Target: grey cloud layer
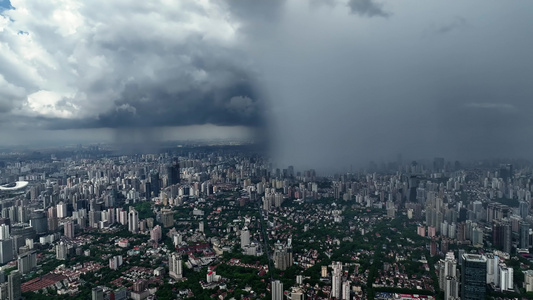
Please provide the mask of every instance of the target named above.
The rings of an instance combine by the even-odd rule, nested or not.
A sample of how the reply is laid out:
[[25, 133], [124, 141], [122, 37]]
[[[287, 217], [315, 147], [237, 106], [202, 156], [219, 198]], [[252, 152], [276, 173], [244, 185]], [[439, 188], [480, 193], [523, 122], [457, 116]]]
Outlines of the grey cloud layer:
[[[253, 69], [246, 56], [236, 45], [238, 23], [226, 17], [226, 6], [212, 3], [203, 6], [192, 1], [183, 1], [180, 5], [166, 6], [161, 3], [133, 3], [125, 1], [89, 3], [69, 1], [70, 6], [56, 6], [40, 1], [12, 1], [16, 9], [5, 11], [0, 24], [1, 48], [9, 50], [1, 52], [0, 61], [3, 67], [0, 79], [0, 110], [6, 120], [13, 115], [38, 118], [43, 126], [56, 129], [92, 127], [127, 127], [176, 126], [200, 124], [263, 126], [263, 100], [259, 93]], [[24, 15], [23, 10], [29, 11], [30, 16]]]
[[[405, 157], [442, 156], [450, 159], [495, 156], [529, 156], [532, 144], [533, 80], [533, 44], [529, 28], [533, 27], [533, 4], [529, 2], [506, 4], [490, 0], [432, 2], [411, 0], [399, 1], [348, 0], [206, 1], [201, 5], [194, 1], [179, 1], [179, 5], [165, 6], [163, 2], [104, 1], [66, 11], [53, 7], [49, 1], [17, 1], [13, 5], [27, 5], [34, 14], [30, 19], [11, 11], [13, 22], [0, 21], [0, 67], [0, 114], [19, 123], [53, 128], [130, 127], [203, 124], [263, 126], [273, 133], [274, 154], [280, 164], [324, 168], [332, 166], [342, 168], [369, 160], [388, 160], [401, 151]], [[79, 26], [62, 26], [55, 17], [76, 21], [76, 10], [83, 17]]]
[[363, 16], [373, 17], [376, 16], [387, 17], [391, 14], [383, 10], [383, 5], [372, 0], [349, 0], [348, 5], [350, 8], [352, 13]]

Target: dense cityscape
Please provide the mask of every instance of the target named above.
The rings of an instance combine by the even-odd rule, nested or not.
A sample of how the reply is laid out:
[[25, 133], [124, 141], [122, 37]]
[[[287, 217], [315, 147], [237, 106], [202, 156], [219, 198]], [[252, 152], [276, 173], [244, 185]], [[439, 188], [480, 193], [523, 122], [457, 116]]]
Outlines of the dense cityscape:
[[293, 167], [277, 168], [249, 145], [191, 145], [169, 148], [157, 153], [120, 155], [105, 145], [79, 146], [74, 147], [22, 150], [3, 149], [0, 155], [1, 204], [0, 259], [0, 299], [167, 299], [486, 299], [533, 298], [533, 259], [529, 254], [533, 238], [531, 209], [531, 166], [524, 161], [504, 162], [498, 160], [470, 163], [450, 162], [438, 157], [427, 163], [414, 161], [404, 162], [400, 156], [393, 162], [378, 164], [371, 162], [367, 168], [349, 173], [322, 176], [314, 170], [297, 170]]
[[533, 1], [299, 0], [187, 0], [172, 1], [44, 0], [0, 0], [0, 300], [76, 299], [109, 300], [135, 299], [400, 300], [533, 300], [533, 117], [533, 37]]

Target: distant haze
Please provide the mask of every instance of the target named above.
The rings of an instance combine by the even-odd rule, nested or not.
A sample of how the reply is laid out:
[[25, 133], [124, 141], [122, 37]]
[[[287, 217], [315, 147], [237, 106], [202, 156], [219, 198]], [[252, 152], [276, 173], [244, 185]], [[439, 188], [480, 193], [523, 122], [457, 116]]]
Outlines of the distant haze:
[[173, 2], [129, 1], [88, 1], [2, 0], [0, 7], [0, 145], [69, 139], [121, 141], [129, 136], [140, 142], [154, 142], [172, 137], [251, 137], [268, 142], [276, 163], [281, 167], [291, 164], [300, 167], [347, 170], [348, 166], [365, 164], [368, 160], [391, 161], [400, 153], [407, 157], [444, 157], [451, 160], [492, 157], [530, 157], [533, 137], [533, 38], [533, 3], [529, 1], [504, 2], [488, 0], [468, 1], [277, 0], [273, 1], [177, 1]]

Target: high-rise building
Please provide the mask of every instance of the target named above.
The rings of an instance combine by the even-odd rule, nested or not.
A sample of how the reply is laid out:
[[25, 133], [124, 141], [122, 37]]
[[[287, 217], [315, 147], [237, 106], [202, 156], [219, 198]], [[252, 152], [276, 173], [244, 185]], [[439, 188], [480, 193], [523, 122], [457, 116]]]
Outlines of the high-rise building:
[[459, 283], [456, 277], [450, 276], [449, 276], [445, 279], [444, 290], [444, 299], [451, 299], [449, 300], [455, 299], [459, 299]]
[[179, 183], [180, 181], [180, 168], [179, 164], [177, 160], [174, 160], [172, 164], [169, 166], [167, 168], [168, 185], [174, 185]]
[[135, 208], [131, 206], [129, 207], [128, 218], [128, 230], [133, 233], [138, 233], [139, 229], [139, 219], [138, 212], [134, 209]]
[[21, 275], [18, 271], [14, 270], [16, 271], [12, 271], [8, 277], [8, 299], [11, 300], [18, 300], [22, 299], [21, 294], [22, 296], [21, 289]]
[[69, 221], [64, 223], [64, 235], [69, 238], [74, 238], [74, 223], [71, 221]]
[[5, 224], [1, 224], [0, 227], [0, 240], [10, 239], [8, 238], [12, 237], [10, 235], [10, 229], [9, 225]]
[[439, 267], [439, 286], [442, 291], [443, 289], [444, 291], [447, 278], [451, 276], [454, 279], [457, 275], [457, 261], [454, 256], [454, 252], [448, 252], [444, 260], [440, 260], [438, 265]]
[[275, 250], [273, 254], [274, 265], [276, 269], [282, 270], [286, 270], [288, 268], [293, 265], [292, 249], [289, 247], [280, 243], [276, 243], [275, 246]]
[[525, 276], [524, 281], [526, 292], [533, 292], [533, 270], [525, 270], [527, 271], [523, 271]]
[[342, 285], [342, 299], [344, 300], [348, 300], [352, 298], [350, 298], [351, 290], [351, 282], [349, 281], [344, 281]]
[[250, 245], [250, 233], [247, 227], [244, 227], [241, 231], [241, 248], [243, 248], [249, 245]]
[[99, 224], [101, 220], [101, 211], [100, 211], [93, 210], [89, 211], [89, 227], [94, 228], [98, 228]]
[[486, 278], [487, 258], [482, 255], [464, 253], [462, 257], [462, 265], [461, 288], [461, 299], [466, 300], [480, 300], [485, 299], [486, 287]]
[[528, 249], [529, 247], [529, 224], [526, 222], [522, 222], [520, 229], [520, 248], [524, 249]]
[[493, 242], [494, 245], [501, 247], [504, 252], [509, 253], [511, 252], [512, 242], [512, 232], [511, 223], [505, 220], [500, 222], [498, 221], [494, 221], [492, 226]]
[[499, 266], [499, 286], [501, 290], [502, 291], [514, 290], [513, 273], [513, 268], [510, 268], [503, 264]]
[[204, 223], [205, 222], [201, 221], [200, 220], [199, 225], [198, 231], [200, 232], [204, 232]]
[[491, 253], [487, 253], [489, 254], [486, 254], [487, 262], [487, 268], [486, 283], [489, 284], [493, 284], [497, 287], [499, 280], [499, 267], [498, 269], [499, 262], [499, 258], [498, 256]]
[[68, 252], [67, 245], [62, 242], [60, 242], [60, 243], [56, 245], [56, 259], [61, 260], [66, 260], [67, 258]]
[[123, 263], [123, 259], [122, 255], [118, 255], [118, 256], [111, 257], [109, 260], [109, 268], [113, 270], [117, 270]]
[[152, 241], [156, 242], [156, 243], [160, 241], [162, 237], [162, 231], [160, 225], [156, 225], [150, 232], [150, 236]]
[[182, 274], [182, 262], [181, 257], [182, 256], [177, 253], [171, 253], [169, 256], [168, 260], [169, 266], [169, 274], [172, 278], [177, 280], [182, 279], [183, 275]]
[[32, 212], [31, 215], [30, 224], [34, 229], [37, 235], [38, 234], [43, 234], [47, 233], [48, 229], [48, 221], [45, 213], [44, 210], [40, 209]]
[[57, 212], [57, 217], [61, 219], [67, 217], [67, 205], [62, 201], [56, 206]]
[[92, 289], [91, 297], [92, 295], [92, 300], [104, 300], [104, 293], [102, 288], [100, 287], [96, 287]]
[[11, 238], [7, 238], [9, 239], [0, 240], [0, 264], [5, 264], [13, 260], [14, 256], [13, 251], [14, 246], [13, 245], [13, 239]]
[[154, 171], [150, 173], [150, 180], [151, 190], [154, 196], [159, 196], [160, 190], [161, 189], [160, 185], [160, 181], [159, 172], [155, 171]]
[[335, 263], [335, 261], [332, 265], [332, 274], [331, 283], [332, 281], [331, 296], [333, 298], [340, 299], [342, 294], [342, 263], [340, 262]]
[[33, 270], [37, 265], [37, 257], [35, 252], [34, 251], [30, 251], [19, 255], [17, 262], [18, 266], [18, 271], [22, 274], [27, 274]]
[[162, 209], [161, 214], [161, 221], [163, 225], [164, 228], [172, 227], [174, 224], [174, 214], [172, 210], [168, 209]]
[[47, 218], [48, 225], [48, 229], [50, 232], [54, 232], [58, 230], [58, 226], [59, 224], [57, 214], [57, 210], [55, 206], [51, 206], [53, 207], [48, 208], [48, 220]]
[[277, 280], [273, 280], [271, 284], [272, 296], [272, 300], [283, 300], [283, 284], [281, 281]]
[[529, 203], [525, 201], [520, 201], [519, 205], [519, 209], [520, 217], [524, 220], [526, 219], [529, 213]]

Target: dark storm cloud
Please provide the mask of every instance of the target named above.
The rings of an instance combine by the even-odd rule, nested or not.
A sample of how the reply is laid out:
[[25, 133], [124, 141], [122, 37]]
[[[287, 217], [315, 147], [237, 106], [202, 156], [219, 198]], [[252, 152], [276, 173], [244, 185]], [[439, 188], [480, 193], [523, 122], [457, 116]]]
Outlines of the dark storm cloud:
[[[118, 99], [113, 100], [113, 109], [103, 112], [94, 117], [68, 120], [58, 119], [49, 119], [47, 126], [54, 129], [75, 128], [96, 128], [103, 127], [114, 128], [137, 127], [178, 126], [209, 124], [228, 126], [240, 125], [258, 127], [265, 125], [263, 116], [264, 102], [259, 92], [252, 74], [249, 70], [245, 70], [233, 63], [231, 57], [221, 58], [214, 58], [215, 54], [209, 53], [194, 57], [187, 67], [199, 73], [202, 79], [198, 80], [180, 70], [184, 65], [178, 64], [173, 66], [171, 62], [163, 68], [154, 70], [156, 74], [153, 78], [143, 77], [133, 80], [125, 85]], [[92, 89], [98, 90], [103, 82], [96, 82]]]
[[[533, 97], [533, 42], [529, 28], [533, 27], [532, 1], [501, 5], [494, 1], [372, 1], [368, 0], [258, 1], [179, 1], [169, 5], [141, 2], [99, 1], [98, 5], [70, 6], [35, 0], [26, 2], [28, 15], [12, 12], [13, 22], [0, 18], [0, 60], [7, 70], [1, 72], [5, 79], [0, 81], [2, 122], [46, 128], [117, 128], [118, 137], [156, 135], [158, 126], [180, 126], [197, 124], [238, 125], [256, 128], [273, 137], [274, 159], [278, 164], [321, 169], [347, 170], [352, 165], [365, 165], [369, 161], [394, 160], [398, 153], [409, 159], [440, 157], [451, 159], [504, 156], [531, 156]], [[29, 33], [18, 36], [19, 29]], [[65, 16], [57, 20], [52, 16]]]
[[383, 9], [383, 5], [373, 0], [349, 0], [348, 5], [352, 13], [362, 16], [371, 17], [377, 16], [382, 17], [389, 17], [391, 14], [387, 12]]
[[[210, 124], [224, 126], [264, 126], [264, 98], [261, 94], [251, 60], [238, 47], [238, 28], [242, 25], [228, 14], [256, 19], [263, 15], [268, 21], [278, 13], [281, 1], [260, 5], [232, 2], [229, 6], [219, 2], [200, 3], [193, 1], [183, 1], [175, 5], [156, 5], [146, 2], [130, 5], [118, 2], [104, 2], [85, 6], [73, 0], [69, 6], [48, 5], [43, 0], [19, 4], [29, 12], [30, 17], [16, 9], [7, 11], [5, 17], [0, 14], [0, 49], [8, 49], [0, 54], [0, 61], [5, 68], [0, 75], [0, 113], [15, 113], [26, 119], [36, 118], [38, 126], [50, 129], [179, 126]], [[22, 37], [17, 32], [19, 28], [28, 31]], [[111, 12], [104, 19], [99, 10]]]

